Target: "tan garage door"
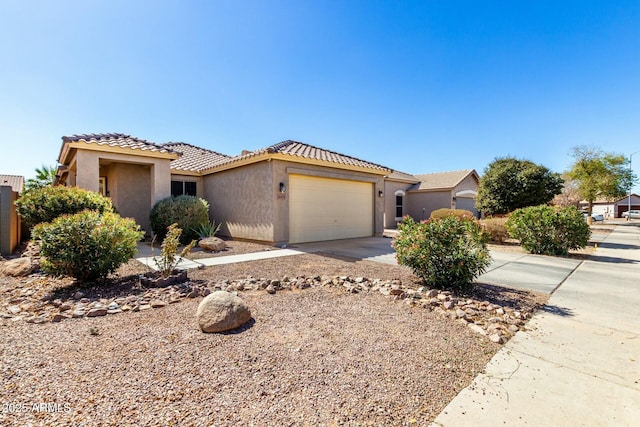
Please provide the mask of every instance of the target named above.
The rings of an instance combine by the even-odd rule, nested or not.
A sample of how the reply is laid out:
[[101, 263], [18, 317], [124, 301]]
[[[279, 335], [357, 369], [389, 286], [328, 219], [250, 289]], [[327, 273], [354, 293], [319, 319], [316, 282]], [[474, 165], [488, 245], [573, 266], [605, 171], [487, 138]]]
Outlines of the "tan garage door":
[[373, 236], [373, 184], [365, 182], [334, 179], [297, 175], [289, 175], [289, 223], [290, 228], [289, 243], [297, 243]]

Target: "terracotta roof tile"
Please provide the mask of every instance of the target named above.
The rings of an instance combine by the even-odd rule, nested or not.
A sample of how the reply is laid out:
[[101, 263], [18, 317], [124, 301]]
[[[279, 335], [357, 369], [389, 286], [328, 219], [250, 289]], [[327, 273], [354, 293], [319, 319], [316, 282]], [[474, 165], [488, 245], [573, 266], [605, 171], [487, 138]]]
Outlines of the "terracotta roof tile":
[[72, 142], [81, 142], [103, 146], [107, 146], [116, 147], [136, 149], [143, 151], [166, 152], [171, 153], [171, 150], [161, 145], [128, 135], [117, 133], [106, 133], [104, 134], [82, 134], [62, 137], [63, 143]]
[[466, 169], [468, 170], [463, 170], [444, 172], [424, 174], [414, 175], [421, 182], [410, 189], [412, 190], [425, 190], [448, 189], [454, 188], [458, 184], [471, 173], [475, 173], [473, 169]]
[[260, 149], [231, 158], [219, 165], [228, 164], [244, 160], [264, 154], [269, 154], [278, 153], [296, 157], [325, 161], [344, 165], [368, 168], [383, 171], [390, 170], [387, 167], [335, 152], [317, 147], [297, 141], [287, 140], [265, 148]]
[[168, 149], [183, 154], [177, 159], [170, 162], [171, 169], [198, 172], [215, 166], [231, 158], [231, 157], [214, 151], [202, 148], [185, 143], [179, 142], [169, 142], [162, 145]]
[[25, 180], [23, 176], [11, 175], [0, 175], [0, 186], [11, 186], [13, 191], [20, 193], [24, 188]]
[[416, 183], [420, 181], [419, 180], [416, 176], [406, 173], [399, 171], [395, 170], [387, 177], [391, 180], [396, 180], [407, 181]]

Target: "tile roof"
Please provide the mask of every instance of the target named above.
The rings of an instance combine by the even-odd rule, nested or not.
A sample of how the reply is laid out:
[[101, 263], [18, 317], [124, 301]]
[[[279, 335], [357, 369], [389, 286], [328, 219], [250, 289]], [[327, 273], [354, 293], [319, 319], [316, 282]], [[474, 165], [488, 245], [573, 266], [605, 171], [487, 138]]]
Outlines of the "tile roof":
[[231, 157], [214, 151], [198, 147], [190, 144], [179, 142], [169, 142], [162, 145], [168, 149], [183, 154], [177, 159], [171, 161], [170, 165], [171, 169], [198, 172], [215, 166], [231, 158]]
[[171, 153], [171, 150], [159, 144], [153, 143], [139, 138], [133, 137], [129, 135], [117, 133], [106, 133], [104, 134], [82, 134], [62, 137], [63, 143], [80, 142], [105, 146], [128, 148], [144, 151], [166, 152]]
[[425, 190], [448, 189], [453, 188], [469, 175], [476, 172], [472, 169], [465, 170], [462, 170], [445, 172], [414, 175], [421, 182], [410, 189], [412, 190]]
[[332, 151], [320, 148], [305, 143], [289, 140], [287, 140], [268, 147], [242, 154], [229, 159], [218, 165], [229, 164], [265, 154], [282, 154], [294, 157], [324, 161], [350, 166], [361, 167], [383, 171], [390, 170], [387, 167]]
[[20, 193], [24, 187], [25, 180], [23, 176], [11, 175], [0, 175], [0, 186], [11, 186], [13, 191]]

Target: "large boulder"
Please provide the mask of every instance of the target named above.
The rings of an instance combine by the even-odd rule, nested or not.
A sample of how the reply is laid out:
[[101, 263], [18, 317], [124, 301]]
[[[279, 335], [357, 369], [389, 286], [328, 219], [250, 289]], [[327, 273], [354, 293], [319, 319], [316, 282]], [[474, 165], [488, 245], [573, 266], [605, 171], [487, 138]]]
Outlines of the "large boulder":
[[202, 331], [208, 333], [217, 332], [221, 332], [235, 329], [243, 325], [251, 319], [251, 313], [246, 303], [239, 297], [231, 293], [224, 291], [215, 291], [202, 300], [197, 309], [197, 317], [199, 325]]
[[225, 241], [219, 238], [215, 237], [206, 237], [208, 238], [201, 239], [198, 244], [203, 250], [218, 252], [226, 249], [226, 245]]
[[3, 262], [0, 268], [0, 273], [6, 275], [15, 277], [19, 277], [29, 275], [33, 271], [34, 267], [31, 258], [27, 257], [22, 257]]

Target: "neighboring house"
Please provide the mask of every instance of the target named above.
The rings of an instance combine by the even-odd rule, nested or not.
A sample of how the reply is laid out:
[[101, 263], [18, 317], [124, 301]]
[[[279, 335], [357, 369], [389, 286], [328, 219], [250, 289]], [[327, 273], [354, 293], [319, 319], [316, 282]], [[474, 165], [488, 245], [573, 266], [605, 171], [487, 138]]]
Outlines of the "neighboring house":
[[[607, 218], [621, 218], [623, 212], [629, 211], [629, 201], [631, 204], [631, 210], [640, 210], [640, 196], [636, 194], [632, 194], [630, 199], [628, 195], [616, 201], [598, 200], [593, 202], [592, 213], [597, 214], [603, 214]], [[579, 207], [584, 210], [588, 209], [588, 201], [580, 201]]]
[[209, 202], [211, 219], [222, 223], [221, 235], [280, 244], [379, 235], [383, 233], [384, 177], [392, 171], [383, 166], [295, 141], [286, 141], [258, 150], [232, 157], [183, 143], [157, 144], [122, 134], [92, 134], [64, 137], [58, 161], [61, 165], [57, 182], [101, 192], [110, 197], [121, 215], [135, 218], [145, 231], [150, 231], [149, 211], [156, 202], [171, 195], [188, 194], [200, 196]]
[[24, 188], [24, 177], [13, 175], [0, 175], [0, 255], [10, 255], [20, 242], [21, 238], [21, 222], [16, 210], [15, 202]]
[[406, 214], [417, 220], [428, 219], [434, 210], [444, 208], [469, 210], [477, 217], [481, 216], [474, 205], [479, 183], [479, 177], [475, 169], [415, 175], [411, 175], [396, 170], [385, 179], [385, 186], [386, 199], [385, 206], [385, 228], [394, 228], [399, 220]]

